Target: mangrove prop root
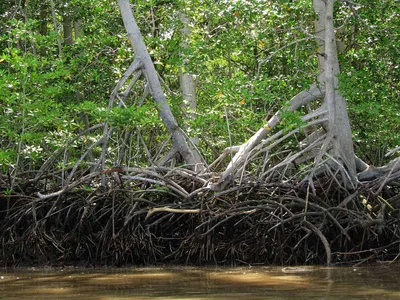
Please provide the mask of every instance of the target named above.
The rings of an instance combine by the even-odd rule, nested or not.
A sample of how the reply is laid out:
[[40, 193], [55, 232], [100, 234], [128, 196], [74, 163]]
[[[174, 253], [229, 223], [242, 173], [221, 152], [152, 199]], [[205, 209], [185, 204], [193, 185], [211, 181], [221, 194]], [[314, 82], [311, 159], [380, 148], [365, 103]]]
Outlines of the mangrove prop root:
[[[211, 191], [207, 186], [210, 178], [182, 168], [150, 167], [146, 168], [115, 168], [87, 175], [60, 190], [41, 195], [1, 194], [0, 228], [2, 244], [0, 259], [3, 265], [46, 263], [59, 264], [78, 263], [86, 265], [101, 264], [105, 265], [172, 263], [207, 264], [233, 264], [254, 263], [286, 265], [295, 264], [324, 264], [331, 265], [364, 263], [374, 260], [396, 260], [399, 256], [400, 235], [399, 224], [400, 188], [396, 180], [391, 181], [392, 185], [383, 185], [383, 179], [360, 183], [360, 187], [351, 193], [345, 192], [331, 176], [318, 178], [313, 181], [314, 193], [310, 193], [308, 185], [280, 181], [264, 183], [251, 180], [248, 174], [240, 183], [220, 192]], [[102, 175], [107, 176], [108, 187], [96, 189], [87, 187], [87, 182], [99, 181]], [[122, 183], [115, 180], [115, 172], [121, 173]]]

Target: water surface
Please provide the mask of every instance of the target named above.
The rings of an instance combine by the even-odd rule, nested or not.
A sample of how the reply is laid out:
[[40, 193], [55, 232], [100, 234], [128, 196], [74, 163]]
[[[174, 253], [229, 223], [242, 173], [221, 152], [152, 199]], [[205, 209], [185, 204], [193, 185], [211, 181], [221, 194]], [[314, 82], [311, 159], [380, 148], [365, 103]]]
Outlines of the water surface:
[[160, 268], [84, 269], [0, 269], [0, 299], [86, 299], [91, 300], [136, 299], [242, 299], [246, 300], [255, 299], [400, 299], [400, 265], [376, 265], [367, 267], [345, 268], [305, 267], [291, 268], [263, 267], [217, 268], [168, 267]]

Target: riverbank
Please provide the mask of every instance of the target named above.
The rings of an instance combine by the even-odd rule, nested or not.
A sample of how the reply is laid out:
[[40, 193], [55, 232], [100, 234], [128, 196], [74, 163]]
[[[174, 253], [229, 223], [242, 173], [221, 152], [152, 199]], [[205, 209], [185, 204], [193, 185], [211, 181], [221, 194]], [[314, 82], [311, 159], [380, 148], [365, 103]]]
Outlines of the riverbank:
[[2, 244], [0, 259], [2, 266], [35, 265], [53, 265], [108, 266], [175, 264], [204, 265], [303, 265], [307, 264], [340, 265], [352, 265], [375, 261], [397, 260], [399, 256], [400, 235], [399, 226], [399, 187], [393, 186], [382, 189], [379, 194], [374, 193], [378, 182], [361, 183], [357, 190], [345, 194], [332, 180], [320, 179], [315, 186], [315, 195], [307, 187], [290, 183], [277, 183], [259, 184], [252, 182], [242, 183], [220, 192], [215, 192], [201, 186], [200, 181], [191, 180], [177, 173], [172, 182], [165, 178], [169, 185], [163, 185], [138, 180], [129, 185], [122, 186], [116, 182], [107, 189], [93, 189], [80, 185], [55, 197], [39, 197], [34, 192], [25, 195], [15, 193], [8, 195], [0, 194], [2, 206], [0, 228]]

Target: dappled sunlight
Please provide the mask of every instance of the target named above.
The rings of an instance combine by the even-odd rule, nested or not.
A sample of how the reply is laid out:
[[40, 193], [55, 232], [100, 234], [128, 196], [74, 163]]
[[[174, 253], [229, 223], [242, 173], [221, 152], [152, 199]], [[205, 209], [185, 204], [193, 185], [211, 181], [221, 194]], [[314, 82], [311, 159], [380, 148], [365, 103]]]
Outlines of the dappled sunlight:
[[91, 278], [87, 280], [87, 283], [91, 285], [107, 285], [118, 286], [123, 285], [140, 286], [145, 283], [167, 282], [170, 280], [176, 279], [177, 275], [172, 273], [156, 273], [140, 274], [134, 273], [132, 274], [105, 274], [100, 277]]
[[214, 272], [207, 275], [210, 277], [208, 278], [218, 281], [237, 285], [241, 285], [246, 286], [246, 285], [273, 286], [286, 286], [296, 288], [301, 287], [305, 287], [309, 286], [310, 282], [307, 278], [303, 278], [298, 276], [292, 276], [288, 275], [278, 276], [260, 272], [254, 273], [247, 273], [245, 272], [237, 274], [233, 273], [234, 274]]
[[123, 299], [139, 300], [152, 299], [217, 299], [222, 300], [236, 298], [245, 299], [290, 299], [294, 296], [298, 299], [306, 299], [323, 295], [324, 299], [337, 299], [343, 297], [347, 299], [357, 299], [361, 297], [383, 297], [387, 299], [398, 299], [400, 295], [400, 278], [396, 276], [399, 272], [399, 265], [377, 266], [355, 268], [295, 267], [251, 267], [225, 268], [207, 267], [203, 268], [183, 267], [148, 268], [79, 269], [65, 270], [60, 269], [48, 270], [0, 270], [0, 292], [4, 299], [77, 299], [100, 300]]

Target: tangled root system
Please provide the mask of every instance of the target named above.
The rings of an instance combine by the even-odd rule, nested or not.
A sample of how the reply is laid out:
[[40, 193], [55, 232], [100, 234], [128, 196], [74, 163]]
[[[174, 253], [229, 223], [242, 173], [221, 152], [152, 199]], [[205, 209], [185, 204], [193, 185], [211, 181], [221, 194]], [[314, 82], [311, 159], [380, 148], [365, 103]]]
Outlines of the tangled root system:
[[0, 259], [4, 265], [33, 264], [64, 264], [107, 265], [172, 263], [187, 264], [272, 264], [276, 265], [323, 264], [331, 265], [360, 263], [379, 260], [397, 260], [399, 256], [400, 238], [399, 224], [400, 188], [394, 185], [382, 188], [378, 181], [361, 184], [353, 193], [345, 193], [333, 179], [321, 178], [313, 184], [316, 194], [310, 191], [309, 185], [296, 185], [289, 183], [260, 183], [249, 181], [235, 185], [221, 192], [212, 191], [204, 185], [204, 181], [185, 169], [154, 169], [130, 172], [123, 183], [110, 180], [108, 189], [89, 189], [82, 184], [53, 197], [36, 197], [25, 195], [1, 195], [2, 208], [0, 221], [2, 248]]

